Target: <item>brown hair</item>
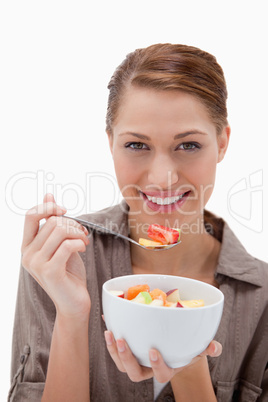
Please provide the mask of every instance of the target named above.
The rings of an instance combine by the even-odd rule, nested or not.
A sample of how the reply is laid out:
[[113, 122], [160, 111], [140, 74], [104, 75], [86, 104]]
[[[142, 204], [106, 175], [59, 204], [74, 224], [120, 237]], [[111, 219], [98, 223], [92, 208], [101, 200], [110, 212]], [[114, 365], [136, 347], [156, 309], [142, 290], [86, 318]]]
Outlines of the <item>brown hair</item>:
[[109, 93], [106, 121], [106, 130], [112, 132], [113, 124], [117, 116], [119, 107], [123, 97], [125, 88], [129, 85], [150, 88], [158, 90], [180, 90], [191, 94], [197, 97], [206, 107], [211, 118], [217, 129], [218, 134], [228, 124], [226, 103], [227, 99], [227, 89], [223, 71], [214, 56], [195, 47], [177, 44], [156, 44], [145, 48], [136, 50], [128, 55], [115, 71], [108, 85]]

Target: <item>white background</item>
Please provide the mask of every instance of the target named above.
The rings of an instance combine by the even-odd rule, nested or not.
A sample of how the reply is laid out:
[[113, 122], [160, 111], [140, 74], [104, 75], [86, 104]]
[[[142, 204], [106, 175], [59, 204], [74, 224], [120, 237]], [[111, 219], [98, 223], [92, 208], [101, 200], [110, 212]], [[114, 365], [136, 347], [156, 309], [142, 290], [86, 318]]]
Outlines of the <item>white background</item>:
[[9, 384], [10, 354], [13, 320], [20, 260], [20, 248], [25, 210], [42, 201], [45, 191], [54, 192], [58, 202], [65, 205], [72, 214], [94, 211], [117, 202], [120, 196], [115, 185], [113, 166], [106, 139], [105, 122], [107, 95], [107, 84], [115, 68], [128, 53], [137, 48], [160, 42], [182, 43], [197, 46], [214, 54], [224, 69], [229, 91], [228, 109], [232, 133], [229, 151], [224, 161], [219, 165], [216, 189], [208, 207], [226, 219], [250, 253], [261, 259], [268, 260], [267, 243], [268, 234], [267, 203], [268, 164], [267, 159], [267, 96], [268, 90], [267, 23], [265, 1], [171, 1], [146, 0], [126, 1], [5, 1], [0, 2], [0, 104], [1, 156], [1, 313], [1, 371], [0, 400], [5, 401]]

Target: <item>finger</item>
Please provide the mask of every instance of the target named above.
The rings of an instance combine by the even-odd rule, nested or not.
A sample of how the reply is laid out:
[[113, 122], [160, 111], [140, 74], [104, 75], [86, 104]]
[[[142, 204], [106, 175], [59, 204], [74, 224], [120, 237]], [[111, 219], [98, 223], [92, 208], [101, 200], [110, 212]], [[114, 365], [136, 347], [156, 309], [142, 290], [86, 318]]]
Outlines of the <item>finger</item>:
[[53, 195], [54, 194], [48, 193], [46, 194], [45, 195], [43, 201], [44, 203], [49, 202], [56, 203], [55, 199]]
[[89, 244], [89, 240], [84, 232], [77, 227], [73, 226], [69, 227], [67, 232], [65, 227], [60, 226], [56, 226], [52, 232], [43, 245], [40, 251], [40, 261], [47, 261], [51, 259], [56, 251], [64, 241], [69, 240], [75, 239], [79, 239], [84, 242], [85, 246]]
[[50, 260], [51, 263], [55, 266], [61, 266], [64, 264], [66, 264], [72, 254], [76, 252], [84, 252], [86, 248], [86, 246], [84, 242], [80, 239], [65, 239], [61, 244], [56, 251]]
[[22, 253], [27, 246], [31, 243], [37, 234], [39, 230], [39, 224], [41, 219], [47, 218], [53, 215], [63, 215], [66, 211], [65, 207], [61, 207], [56, 204], [51, 202], [46, 202], [48, 203], [41, 204], [31, 209], [26, 213], [24, 226], [24, 230], [22, 246]]
[[222, 351], [222, 345], [218, 342], [214, 340], [208, 345], [208, 346], [205, 351], [204, 351], [199, 355], [202, 356], [207, 355], [213, 357], [217, 357], [221, 355]]
[[[31, 244], [31, 249], [32, 253], [41, 250], [42, 247], [44, 247], [45, 243], [49, 241], [49, 237], [51, 236], [53, 237], [52, 242], [54, 242], [54, 251], [65, 238], [82, 238], [87, 245], [89, 242], [86, 236], [88, 233], [83, 226], [72, 220], [63, 219], [60, 217], [53, 216], [49, 217], [47, 221], [38, 233], [34, 239]], [[52, 254], [51, 255], [47, 258], [51, 258]], [[52, 243], [50, 241], [48, 244]]]
[[137, 382], [151, 378], [153, 376], [153, 372], [151, 368], [149, 367], [141, 366], [131, 351], [125, 340], [121, 339], [117, 339], [117, 342], [116, 340], [117, 345], [118, 355], [123, 366], [129, 377], [133, 382]]
[[167, 382], [173, 377], [174, 373], [174, 369], [171, 368], [166, 365], [160, 353], [155, 349], [150, 349], [149, 354], [150, 361], [154, 375], [158, 382], [162, 383]]
[[79, 228], [80, 230], [84, 231], [87, 236], [89, 235], [88, 229], [80, 223], [78, 222], [74, 219], [70, 219], [64, 216], [62, 216], [64, 222], [63, 223], [68, 227], [66, 228], [70, 227], [75, 226]]
[[111, 331], [105, 331], [104, 334], [107, 348], [110, 355], [112, 359], [116, 365], [119, 370], [119, 371], [123, 372], [127, 372], [126, 371], [118, 355], [118, 352], [116, 343], [113, 335]]

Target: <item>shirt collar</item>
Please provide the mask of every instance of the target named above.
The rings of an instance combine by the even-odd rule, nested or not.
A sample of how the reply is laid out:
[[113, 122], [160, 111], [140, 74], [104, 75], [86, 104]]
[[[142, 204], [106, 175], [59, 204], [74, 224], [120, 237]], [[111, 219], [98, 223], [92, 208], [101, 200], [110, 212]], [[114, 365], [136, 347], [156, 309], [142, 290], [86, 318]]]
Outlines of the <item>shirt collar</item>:
[[249, 283], [261, 287], [263, 283], [263, 279], [259, 267], [259, 261], [248, 253], [225, 221], [223, 225], [222, 242], [221, 249], [218, 264], [216, 271], [216, 276], [219, 274], [241, 281]]

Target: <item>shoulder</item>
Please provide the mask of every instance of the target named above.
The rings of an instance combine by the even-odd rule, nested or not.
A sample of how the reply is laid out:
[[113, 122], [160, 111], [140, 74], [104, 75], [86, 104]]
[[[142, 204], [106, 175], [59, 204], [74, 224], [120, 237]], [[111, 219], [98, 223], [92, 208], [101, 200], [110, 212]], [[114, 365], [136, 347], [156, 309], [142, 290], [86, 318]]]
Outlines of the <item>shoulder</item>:
[[248, 284], [262, 288], [264, 293], [268, 294], [268, 263], [253, 256], [248, 252], [230, 227], [223, 219], [209, 213], [209, 221], [212, 225], [212, 232], [216, 227], [216, 236], [221, 243], [221, 247], [216, 274], [231, 278], [244, 284]]
[[253, 285], [267, 288], [268, 283], [267, 279], [268, 273], [268, 264], [253, 256], [248, 252], [225, 221], [223, 230], [222, 245], [219, 263], [221, 271], [226, 273], [235, 279], [252, 284]]

